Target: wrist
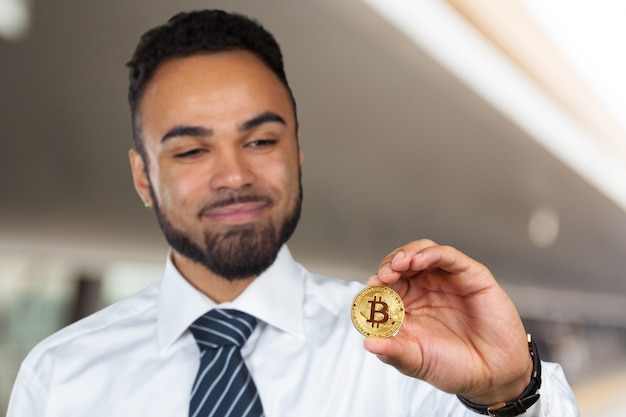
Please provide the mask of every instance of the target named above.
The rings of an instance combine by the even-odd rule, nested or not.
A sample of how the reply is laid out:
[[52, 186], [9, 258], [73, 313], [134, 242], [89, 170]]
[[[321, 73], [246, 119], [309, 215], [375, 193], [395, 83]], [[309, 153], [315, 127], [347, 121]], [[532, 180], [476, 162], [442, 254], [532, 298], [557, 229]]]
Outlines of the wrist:
[[523, 365], [526, 365], [521, 376], [517, 377], [516, 379], [505, 384], [495, 385], [481, 392], [476, 392], [472, 394], [460, 394], [466, 399], [474, 403], [484, 405], [490, 405], [516, 398], [523, 394], [532, 378], [533, 370], [533, 361], [531, 355], [528, 355], [527, 360]]
[[[541, 363], [536, 348], [536, 346], [530, 334], [528, 334], [528, 347], [533, 366], [530, 377], [530, 381], [525, 388], [511, 387], [505, 391], [518, 393], [522, 391], [519, 396], [511, 398], [505, 393], [498, 393], [497, 396], [481, 397], [477, 403], [475, 398], [471, 401], [463, 396], [457, 395], [460, 401], [469, 409], [477, 413], [491, 416], [502, 417], [511, 417], [519, 415], [523, 413], [538, 400], [539, 396], [538, 390], [541, 384]], [[500, 401], [489, 401], [490, 398], [509, 398], [511, 399]], [[522, 384], [517, 385], [522, 386]]]

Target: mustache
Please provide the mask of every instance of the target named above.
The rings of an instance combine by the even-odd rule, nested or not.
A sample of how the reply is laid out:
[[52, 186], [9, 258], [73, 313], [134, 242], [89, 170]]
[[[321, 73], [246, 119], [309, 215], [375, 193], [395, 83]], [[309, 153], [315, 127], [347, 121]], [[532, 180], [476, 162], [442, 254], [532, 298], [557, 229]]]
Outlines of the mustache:
[[236, 204], [246, 203], [253, 202], [262, 202], [272, 206], [274, 200], [269, 196], [265, 195], [248, 193], [244, 194], [239, 193], [233, 194], [235, 193], [219, 198], [219, 199], [210, 203], [202, 208], [200, 215], [202, 215], [206, 212], [216, 209]]

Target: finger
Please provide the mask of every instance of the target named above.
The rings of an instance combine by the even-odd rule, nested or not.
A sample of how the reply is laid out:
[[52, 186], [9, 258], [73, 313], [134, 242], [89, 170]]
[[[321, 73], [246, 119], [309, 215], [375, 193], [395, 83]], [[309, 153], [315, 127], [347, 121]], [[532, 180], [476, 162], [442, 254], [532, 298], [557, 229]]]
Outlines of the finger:
[[[406, 347], [397, 338], [393, 338], [386, 339], [366, 338], [364, 342], [364, 348], [371, 353], [375, 354], [381, 361], [394, 367], [403, 373], [416, 377], [418, 376], [418, 371], [421, 367], [421, 355], [405, 355]], [[406, 360], [401, 360], [408, 357], [412, 357], [412, 363], [406, 363]], [[412, 353], [417, 353], [414, 349]]]
[[380, 264], [379, 266], [378, 277], [381, 281], [387, 284], [391, 284], [399, 279], [403, 272], [408, 271], [411, 266], [412, 259], [423, 250], [428, 247], [436, 246], [436, 243], [427, 239], [421, 239], [423, 240], [414, 241], [396, 249], [386, 256]]
[[[392, 284], [398, 280], [401, 276], [402, 272], [394, 269], [391, 263], [386, 263], [379, 268], [378, 274], [376, 274], [376, 280], [380, 282], [382, 286], [383, 285], [387, 285]], [[404, 256], [404, 252], [398, 252], [398, 256]]]
[[385, 363], [390, 363], [394, 357], [398, 355], [399, 346], [396, 345], [392, 339], [366, 338], [364, 341], [364, 348], [371, 353], [376, 355], [380, 357]]
[[409, 261], [411, 256], [427, 247], [436, 245], [436, 243], [428, 239], [421, 239], [419, 240], [413, 241], [395, 249], [382, 259], [379, 265], [379, 270], [383, 265], [392, 263], [400, 269], [401, 269], [402, 265], [408, 266], [407, 262]]
[[381, 281], [377, 274], [372, 274], [367, 281], [367, 285], [370, 286], [383, 286], [386, 284], [382, 281]]
[[461, 252], [449, 246], [431, 246], [414, 255], [410, 260], [408, 270], [415, 271], [420, 271], [428, 269], [440, 269], [453, 274], [457, 274], [471, 270], [473, 267], [482, 268], [481, 264], [473, 260]]

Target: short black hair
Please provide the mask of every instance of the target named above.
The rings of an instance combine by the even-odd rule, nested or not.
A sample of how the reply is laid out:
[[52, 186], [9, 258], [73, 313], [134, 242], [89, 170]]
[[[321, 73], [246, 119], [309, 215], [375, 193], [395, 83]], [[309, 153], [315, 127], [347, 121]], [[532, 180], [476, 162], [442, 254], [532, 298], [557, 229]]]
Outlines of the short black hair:
[[182, 12], [172, 17], [164, 24], [156, 27], [143, 34], [131, 59], [127, 64], [130, 70], [128, 98], [130, 106], [135, 147], [147, 164], [137, 113], [138, 106], [147, 84], [160, 64], [169, 58], [185, 57], [203, 53], [213, 53], [234, 50], [245, 50], [254, 54], [265, 63], [270, 70], [277, 76], [287, 89], [290, 96], [295, 114], [296, 110], [294, 98], [286, 77], [280, 47], [272, 35], [256, 21], [241, 14], [225, 12], [221, 10], [200, 10], [202, 11]]

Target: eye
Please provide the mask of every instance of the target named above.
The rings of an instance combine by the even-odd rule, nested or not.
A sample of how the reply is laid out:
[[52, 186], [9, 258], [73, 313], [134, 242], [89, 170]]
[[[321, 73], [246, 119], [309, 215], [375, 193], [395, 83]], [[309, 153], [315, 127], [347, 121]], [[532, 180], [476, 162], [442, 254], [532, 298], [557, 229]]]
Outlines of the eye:
[[277, 140], [273, 139], [258, 139], [247, 143], [247, 145], [246, 146], [254, 148], [260, 148], [269, 147], [277, 143]]
[[207, 150], [202, 148], [195, 148], [186, 151], [175, 154], [174, 157], [180, 159], [191, 158], [199, 156], [207, 152]]

